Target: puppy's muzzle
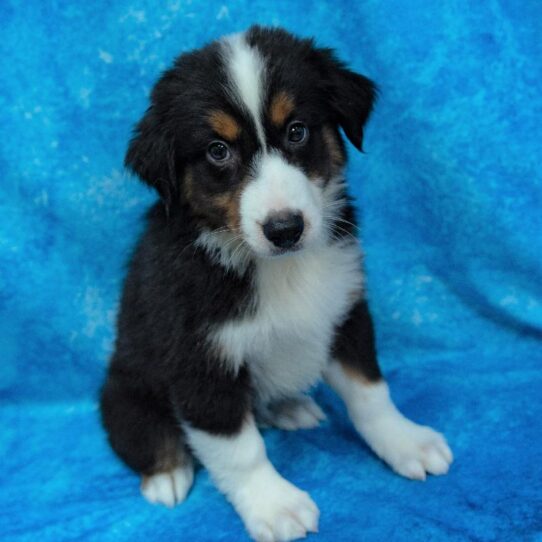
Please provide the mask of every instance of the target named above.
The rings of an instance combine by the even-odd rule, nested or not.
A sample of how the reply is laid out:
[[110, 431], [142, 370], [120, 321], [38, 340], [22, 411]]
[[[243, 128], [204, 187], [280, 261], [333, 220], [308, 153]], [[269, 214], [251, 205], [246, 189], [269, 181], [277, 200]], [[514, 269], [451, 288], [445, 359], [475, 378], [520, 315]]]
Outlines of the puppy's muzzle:
[[305, 224], [302, 214], [298, 212], [286, 211], [281, 212], [270, 215], [262, 227], [265, 237], [276, 247], [282, 249], [291, 249], [298, 243], [303, 233]]

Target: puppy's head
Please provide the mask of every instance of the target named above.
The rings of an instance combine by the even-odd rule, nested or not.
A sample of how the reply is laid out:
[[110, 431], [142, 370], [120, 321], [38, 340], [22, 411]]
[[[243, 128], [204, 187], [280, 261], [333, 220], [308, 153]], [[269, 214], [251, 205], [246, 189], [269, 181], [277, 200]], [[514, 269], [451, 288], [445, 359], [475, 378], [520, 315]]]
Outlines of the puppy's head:
[[345, 160], [345, 150], [339, 131], [339, 126], [355, 147], [361, 150], [364, 125], [372, 109], [376, 89], [371, 81], [350, 71], [335, 58], [331, 50], [316, 48], [311, 40], [299, 39], [282, 30], [253, 27], [245, 33], [229, 36], [202, 49], [182, 55], [157, 83], [151, 95], [151, 105], [137, 127], [126, 156], [126, 165], [158, 191], [170, 212], [183, 208], [189, 210], [203, 232], [221, 232], [242, 243], [254, 255], [269, 257], [323, 242], [330, 236], [329, 222], [338, 214], [343, 195], [341, 173]]

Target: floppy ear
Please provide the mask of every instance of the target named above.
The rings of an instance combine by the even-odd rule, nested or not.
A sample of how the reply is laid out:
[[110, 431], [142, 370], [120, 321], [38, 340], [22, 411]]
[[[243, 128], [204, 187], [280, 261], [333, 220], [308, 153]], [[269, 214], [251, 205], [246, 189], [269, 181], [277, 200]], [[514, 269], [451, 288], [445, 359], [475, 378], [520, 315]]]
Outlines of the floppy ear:
[[324, 79], [323, 84], [328, 97], [329, 104], [336, 115], [336, 121], [343, 129], [347, 137], [358, 150], [362, 151], [363, 128], [373, 108], [377, 93], [376, 85], [369, 79], [350, 70], [340, 61], [336, 58], [333, 50], [326, 48], [322, 49], [315, 49], [317, 61]]
[[167, 123], [161, 121], [155, 109], [155, 105], [151, 105], [141, 120], [137, 125], [125, 157], [125, 165], [143, 181], [157, 190], [168, 211], [176, 195], [176, 174], [175, 139], [174, 135], [168, 133]]

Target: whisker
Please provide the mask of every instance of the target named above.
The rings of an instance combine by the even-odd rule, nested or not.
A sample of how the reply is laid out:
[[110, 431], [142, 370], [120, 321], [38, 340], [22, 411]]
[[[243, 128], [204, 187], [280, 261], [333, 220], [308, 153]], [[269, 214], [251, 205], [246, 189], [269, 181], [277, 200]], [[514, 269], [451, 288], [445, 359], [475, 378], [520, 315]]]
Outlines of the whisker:
[[359, 240], [350, 232], [349, 232], [345, 229], [335, 224], [335, 225], [332, 226], [332, 230], [336, 233], [340, 235], [341, 235], [338, 230], [339, 230], [348, 236], [349, 236], [354, 240], [357, 242], [359, 242]]
[[342, 218], [335, 218], [335, 220], [345, 223], [349, 225], [358, 230], [360, 230], [359, 226], [353, 223], [352, 222]]
[[242, 242], [243, 245], [246, 245], [247, 248], [246, 248], [244, 256], [242, 261], [242, 265], [245, 270], [248, 265], [249, 265], [251, 256], [250, 247], [247, 242], [243, 239]]
[[211, 235], [216, 235], [220, 233], [224, 233], [225, 232], [230, 231], [229, 227], [225, 226], [224, 227], [218, 228], [214, 230], [209, 231], [208, 233]]
[[323, 206], [323, 209], [328, 209], [336, 207], [344, 207], [346, 203], [346, 200], [342, 199], [340, 200], [336, 200], [328, 203]]
[[[243, 247], [244, 239], [235, 249], [229, 258], [233, 266], [235, 259], [237, 253], [241, 251]], [[243, 255], [242, 252], [241, 255]]]
[[242, 236], [241, 234], [237, 234], [237, 235], [227, 241], [221, 248], [223, 250], [227, 249], [228, 247], [240, 239]]
[[351, 226], [356, 229], [356, 230], [361, 231], [360, 227], [353, 223], [345, 219], [338, 217], [330, 215], [323, 215], [323, 218], [330, 221], [331, 222], [342, 222]]
[[330, 224], [326, 224], [325, 231], [327, 237], [328, 237], [330, 241], [334, 241], [339, 240], [339, 238], [336, 233], [332, 228]]
[[353, 237], [355, 236], [345, 228], [337, 224], [333, 224], [332, 227], [337, 230], [339, 230]]

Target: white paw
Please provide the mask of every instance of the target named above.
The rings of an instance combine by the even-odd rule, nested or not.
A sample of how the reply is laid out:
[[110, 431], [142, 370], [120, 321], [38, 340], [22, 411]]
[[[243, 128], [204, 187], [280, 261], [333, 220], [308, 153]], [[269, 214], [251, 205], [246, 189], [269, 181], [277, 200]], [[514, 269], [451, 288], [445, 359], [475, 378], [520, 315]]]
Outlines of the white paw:
[[274, 471], [263, 475], [256, 475], [243, 487], [242, 492], [232, 499], [234, 505], [238, 511], [251, 537], [258, 542], [285, 542], [304, 538], [310, 532], [318, 532], [319, 510], [308, 494], [288, 482]]
[[150, 476], [142, 476], [141, 492], [147, 501], [153, 503], [162, 504], [168, 507], [173, 507], [183, 501], [192, 485], [194, 476], [193, 465], [191, 464], [177, 468], [169, 472], [161, 473]]
[[441, 475], [447, 473], [453, 460], [453, 455], [443, 435], [426, 426], [422, 426], [414, 423], [399, 414], [394, 414], [376, 419], [363, 427], [362, 433], [368, 443], [377, 455], [390, 465], [396, 472], [410, 479], [425, 480], [426, 474]]
[[307, 429], [317, 427], [326, 417], [324, 413], [314, 400], [308, 396], [304, 395], [283, 400], [269, 406], [263, 417], [264, 423], [278, 428], [288, 430]]

